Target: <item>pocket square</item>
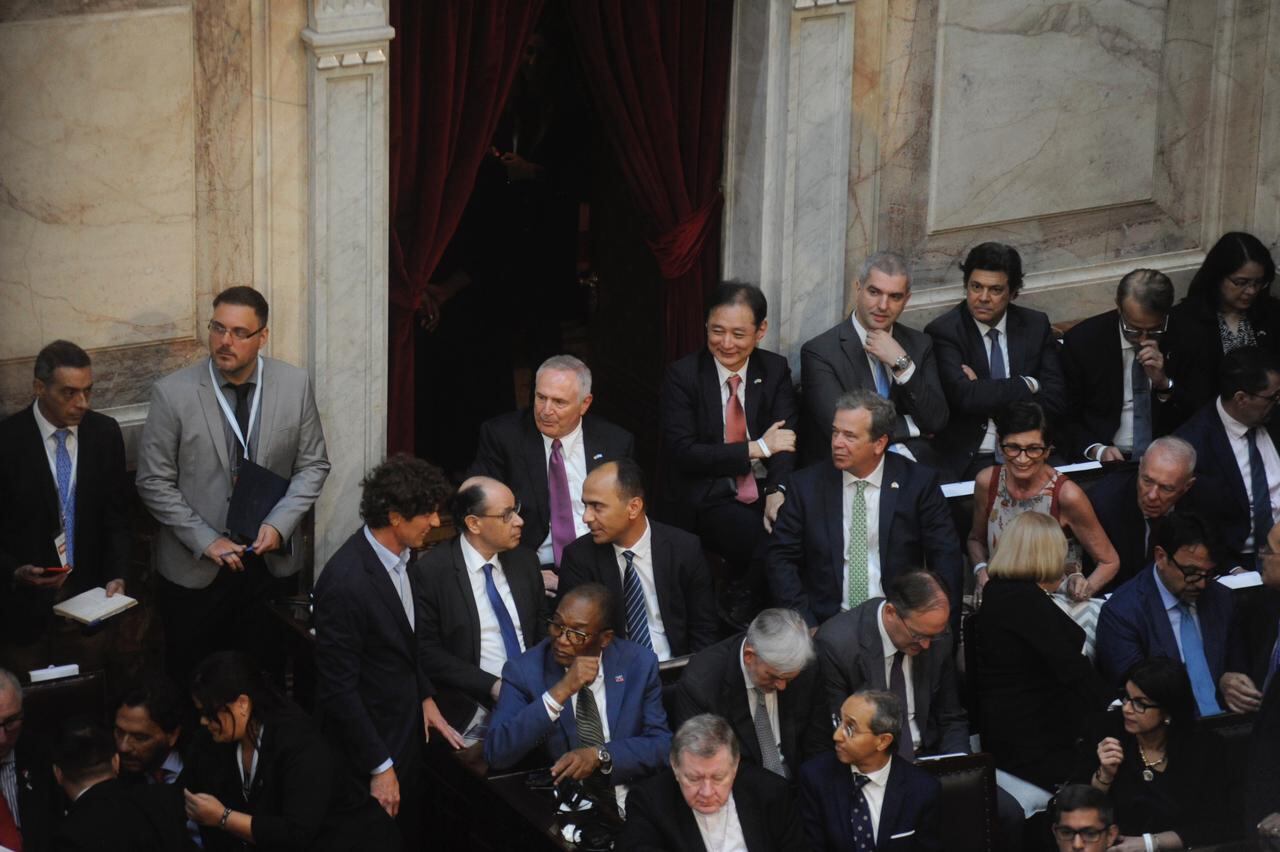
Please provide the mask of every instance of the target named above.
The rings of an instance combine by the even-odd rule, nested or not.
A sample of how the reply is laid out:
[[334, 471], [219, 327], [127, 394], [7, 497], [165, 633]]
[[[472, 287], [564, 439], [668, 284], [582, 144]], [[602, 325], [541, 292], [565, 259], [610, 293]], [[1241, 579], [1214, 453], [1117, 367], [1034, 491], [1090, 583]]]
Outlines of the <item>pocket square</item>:
[[910, 830], [897, 834], [891, 835], [890, 840], [894, 840], [907, 837], [914, 835], [915, 830]]

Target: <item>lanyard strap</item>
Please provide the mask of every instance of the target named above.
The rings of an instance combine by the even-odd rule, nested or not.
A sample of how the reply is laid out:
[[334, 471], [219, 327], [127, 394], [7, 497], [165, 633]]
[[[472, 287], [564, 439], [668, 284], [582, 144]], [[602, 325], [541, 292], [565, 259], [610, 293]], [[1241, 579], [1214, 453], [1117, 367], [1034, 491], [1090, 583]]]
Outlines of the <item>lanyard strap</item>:
[[236, 764], [240, 774], [243, 799], [247, 804], [256, 774], [262, 738], [262, 729], [260, 728], [257, 734], [254, 748], [252, 754], [250, 768], [247, 777], [243, 765], [242, 746], [237, 742]]
[[[241, 433], [238, 422], [225, 397], [220, 383], [215, 375], [212, 358], [209, 362], [210, 376], [214, 386], [215, 396], [226, 420], [244, 452], [244, 457], [249, 458], [247, 436]], [[259, 355], [257, 359], [257, 381], [251, 405], [250, 415], [247, 428], [251, 437], [259, 410], [263, 383], [263, 358]]]

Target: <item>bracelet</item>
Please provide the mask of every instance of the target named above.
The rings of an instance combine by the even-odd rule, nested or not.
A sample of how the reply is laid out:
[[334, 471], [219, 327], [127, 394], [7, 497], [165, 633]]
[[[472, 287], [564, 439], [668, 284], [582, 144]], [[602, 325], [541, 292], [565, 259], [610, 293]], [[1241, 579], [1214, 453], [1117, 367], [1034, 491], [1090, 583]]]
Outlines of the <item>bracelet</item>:
[[231, 815], [232, 811], [231, 807], [225, 807], [224, 811], [218, 823], [218, 827], [225, 829], [230, 815]]
[[1157, 847], [1152, 834], [1148, 833], [1142, 835], [1145, 846], [1145, 852], [1156, 852]]
[[1100, 773], [1100, 766], [1096, 771], [1095, 769], [1094, 777], [1098, 782], [1100, 784], [1107, 787], [1111, 786], [1114, 780], [1110, 781], [1103, 779]]
[[759, 438], [756, 442], [760, 449], [766, 459], [771, 458], [772, 453], [765, 442], [763, 438]]
[[973, 574], [976, 576], [981, 570], [986, 568], [988, 564], [987, 562], [979, 562], [973, 566]]

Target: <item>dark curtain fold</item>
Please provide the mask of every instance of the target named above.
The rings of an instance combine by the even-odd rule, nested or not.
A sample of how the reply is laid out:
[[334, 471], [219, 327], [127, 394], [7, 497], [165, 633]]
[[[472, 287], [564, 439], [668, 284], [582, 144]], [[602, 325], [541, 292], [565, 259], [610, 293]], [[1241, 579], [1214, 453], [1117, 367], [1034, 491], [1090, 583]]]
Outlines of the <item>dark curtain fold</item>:
[[414, 451], [414, 324], [427, 284], [464, 212], [481, 163], [501, 117], [527, 41], [538, 20], [544, 0], [392, 0], [390, 20], [396, 32], [390, 55], [390, 306], [388, 404], [388, 451]]
[[575, 42], [598, 116], [621, 165], [630, 193], [648, 227], [647, 241], [663, 277], [664, 354], [668, 363], [704, 345], [703, 312], [705, 299], [718, 274], [724, 124], [730, 67], [733, 0], [569, 0], [568, 7]]

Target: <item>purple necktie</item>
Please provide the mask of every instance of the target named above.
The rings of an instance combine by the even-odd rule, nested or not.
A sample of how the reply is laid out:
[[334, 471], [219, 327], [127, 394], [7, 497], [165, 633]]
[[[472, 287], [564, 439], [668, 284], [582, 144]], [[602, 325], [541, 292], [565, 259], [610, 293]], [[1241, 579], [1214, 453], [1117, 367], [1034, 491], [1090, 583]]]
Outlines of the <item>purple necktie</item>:
[[550, 503], [551, 530], [554, 564], [559, 565], [564, 548], [576, 538], [576, 531], [565, 463], [560, 439], [553, 439], [548, 470], [548, 480]]

